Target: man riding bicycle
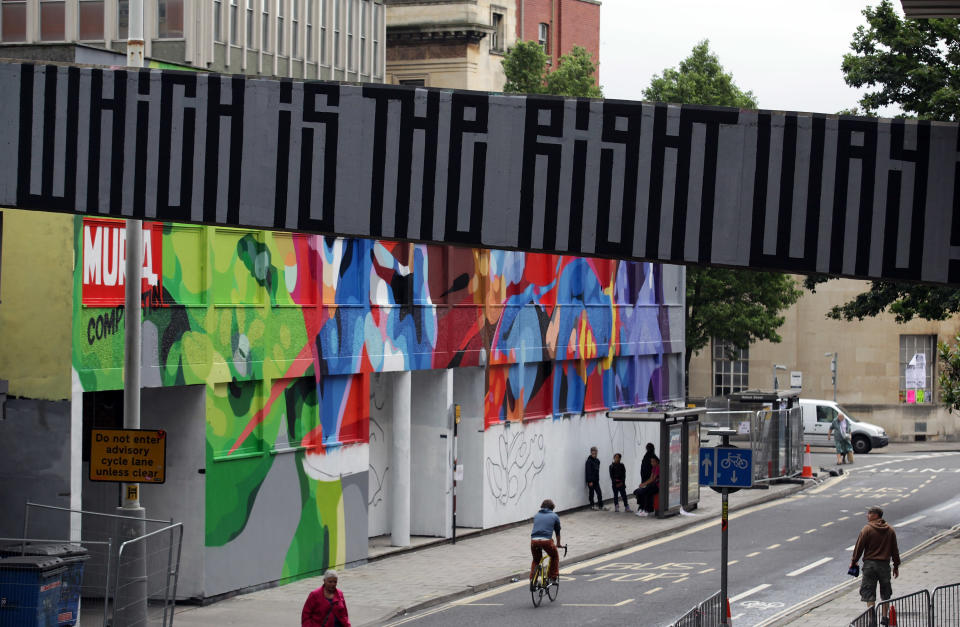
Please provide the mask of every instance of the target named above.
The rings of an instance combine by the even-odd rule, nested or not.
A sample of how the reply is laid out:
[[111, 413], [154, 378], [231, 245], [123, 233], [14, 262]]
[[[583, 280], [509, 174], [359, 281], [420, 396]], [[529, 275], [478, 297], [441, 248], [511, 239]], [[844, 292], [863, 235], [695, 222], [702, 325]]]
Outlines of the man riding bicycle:
[[[558, 514], [554, 513], [555, 506], [552, 500], [547, 499], [542, 502], [540, 509], [533, 519], [533, 527], [531, 535], [531, 551], [533, 560], [531, 567], [530, 577], [532, 581], [544, 550], [550, 558], [550, 565], [548, 575], [551, 582], [559, 579], [559, 557], [557, 546], [561, 544], [561, 527]], [[556, 533], [556, 544], [552, 541], [552, 535]]]

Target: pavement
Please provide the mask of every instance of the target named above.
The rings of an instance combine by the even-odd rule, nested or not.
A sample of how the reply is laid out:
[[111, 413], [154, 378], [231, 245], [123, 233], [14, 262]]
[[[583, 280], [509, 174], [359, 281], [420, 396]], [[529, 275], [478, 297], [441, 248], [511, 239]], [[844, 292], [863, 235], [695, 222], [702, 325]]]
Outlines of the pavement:
[[[353, 626], [383, 625], [390, 619], [501, 585], [516, 577], [525, 577], [529, 567], [529, 523], [525, 521], [508, 527], [459, 537], [456, 545], [441, 539], [417, 539], [409, 549], [391, 549], [375, 539], [371, 540], [371, 558], [366, 563], [339, 571], [339, 584], [344, 593]], [[641, 518], [623, 512], [579, 510], [561, 512], [564, 542], [570, 546], [564, 566], [645, 542], [715, 518], [719, 523], [721, 496], [709, 489], [701, 489], [698, 508], [689, 515], [678, 515], [663, 519]], [[204, 606], [178, 605], [174, 623], [179, 627], [218, 625], [252, 626], [298, 624], [301, 608], [309, 592], [322, 584], [320, 576], [224, 599]], [[905, 557], [900, 578], [894, 583], [894, 595], [906, 594], [919, 589], [960, 582], [960, 537], [955, 534], [931, 542]], [[854, 618], [865, 609], [856, 592], [856, 580], [848, 583], [783, 612], [782, 619], [770, 625], [839, 625], [838, 616]], [[742, 490], [730, 496], [730, 511], [735, 511], [792, 494], [815, 484], [809, 481], [805, 484], [776, 484], [767, 489]], [[960, 443], [895, 443], [879, 452], [883, 454], [960, 450]], [[814, 465], [826, 457], [816, 455]], [[821, 473], [820, 479], [831, 481]]]

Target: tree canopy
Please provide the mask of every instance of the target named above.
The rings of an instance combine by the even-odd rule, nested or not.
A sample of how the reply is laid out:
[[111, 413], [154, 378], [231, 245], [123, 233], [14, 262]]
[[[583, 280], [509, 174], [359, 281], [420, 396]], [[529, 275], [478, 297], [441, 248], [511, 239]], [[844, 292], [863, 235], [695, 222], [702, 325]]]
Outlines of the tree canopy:
[[[875, 7], [866, 7], [862, 12], [867, 23], [858, 27], [851, 41], [851, 53], [845, 54], [841, 66], [847, 83], [856, 88], [868, 88], [859, 101], [860, 114], [875, 115], [880, 107], [897, 105], [907, 114], [923, 119], [960, 122], [960, 22], [956, 19], [908, 19], [900, 17], [891, 0], [883, 0]], [[852, 321], [876, 316], [886, 311], [893, 314], [897, 322], [906, 322], [913, 319], [944, 320], [960, 311], [960, 291], [950, 287], [913, 284], [893, 281], [873, 281], [869, 290], [840, 305], [833, 307], [826, 315], [832, 319]], [[824, 276], [811, 276], [806, 279], [806, 287], [814, 291], [817, 284], [828, 279]]]
[[[686, 348], [685, 363], [687, 373], [692, 355], [708, 346], [713, 338], [729, 341], [739, 348], [746, 348], [752, 342], [763, 340], [778, 342], [782, 339], [776, 330], [785, 322], [781, 313], [795, 303], [802, 294], [791, 277], [785, 274], [693, 266], [688, 266], [686, 281]], [[708, 40], [696, 44], [689, 56], [675, 68], [669, 68], [652, 78], [650, 86], [643, 92], [644, 99], [677, 103], [758, 108], [753, 94], [738, 87], [731, 74], [725, 71], [716, 55], [710, 51]]]
[[502, 91], [510, 93], [545, 94], [576, 97], [602, 97], [602, 89], [596, 85], [595, 73], [597, 68], [586, 48], [574, 46], [570, 53], [560, 57], [557, 68], [550, 72], [547, 65], [549, 58], [538, 43], [531, 41], [520, 41], [509, 50], [501, 62], [507, 79]]

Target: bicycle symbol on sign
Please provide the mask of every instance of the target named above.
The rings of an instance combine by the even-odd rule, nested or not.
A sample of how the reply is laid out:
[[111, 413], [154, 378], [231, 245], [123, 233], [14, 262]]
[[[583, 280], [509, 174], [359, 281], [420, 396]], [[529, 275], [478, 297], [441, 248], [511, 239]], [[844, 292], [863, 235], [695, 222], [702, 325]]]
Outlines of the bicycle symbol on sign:
[[748, 460], [739, 453], [734, 455], [730, 455], [721, 460], [719, 464], [722, 469], [730, 469], [731, 464], [738, 469], [744, 470], [748, 468], [749, 464]]

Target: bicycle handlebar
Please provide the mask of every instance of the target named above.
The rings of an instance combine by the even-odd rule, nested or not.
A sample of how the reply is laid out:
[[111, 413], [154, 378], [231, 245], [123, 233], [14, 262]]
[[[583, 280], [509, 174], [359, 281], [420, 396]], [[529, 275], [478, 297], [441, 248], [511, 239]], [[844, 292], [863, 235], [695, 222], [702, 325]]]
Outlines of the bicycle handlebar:
[[[562, 547], [564, 552], [563, 553], [563, 557], [566, 557], [567, 553], [567, 546], [565, 543]], [[560, 547], [559, 547], [557, 548], [562, 548]]]

